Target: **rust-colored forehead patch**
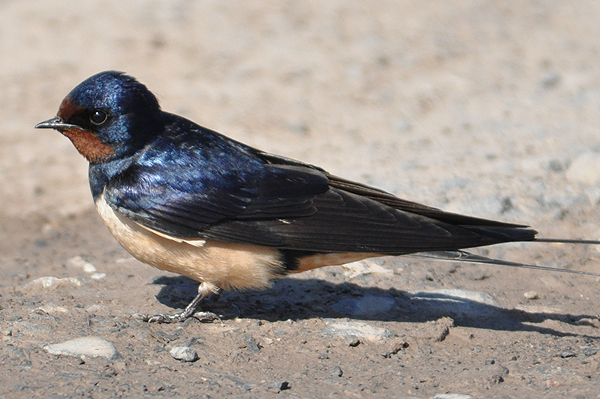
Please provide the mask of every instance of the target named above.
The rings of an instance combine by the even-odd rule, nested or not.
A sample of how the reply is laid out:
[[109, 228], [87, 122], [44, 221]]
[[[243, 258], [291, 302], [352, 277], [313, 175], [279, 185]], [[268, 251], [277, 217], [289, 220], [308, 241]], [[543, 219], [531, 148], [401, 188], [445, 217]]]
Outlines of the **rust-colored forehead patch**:
[[112, 146], [103, 143], [93, 132], [79, 128], [69, 128], [60, 132], [70, 139], [78, 151], [91, 163], [100, 163], [104, 161], [115, 152]]
[[66, 122], [75, 114], [83, 110], [83, 109], [76, 104], [68, 95], [63, 100], [60, 105], [57, 114], [62, 120]]

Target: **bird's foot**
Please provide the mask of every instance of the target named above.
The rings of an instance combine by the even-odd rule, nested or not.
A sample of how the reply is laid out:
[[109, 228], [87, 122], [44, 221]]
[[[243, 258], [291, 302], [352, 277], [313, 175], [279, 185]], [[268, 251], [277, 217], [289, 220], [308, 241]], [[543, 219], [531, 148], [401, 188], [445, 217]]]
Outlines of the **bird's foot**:
[[212, 294], [217, 301], [222, 290], [214, 285], [204, 282], [202, 282], [198, 288], [198, 294], [185, 309], [183, 312], [171, 315], [161, 314], [154, 315], [140, 314], [134, 314], [135, 317], [149, 323], [165, 323], [165, 324], [182, 322], [192, 317], [204, 322], [212, 321], [220, 317], [213, 312], [197, 311], [203, 299]]
[[197, 312], [192, 312], [191, 314], [187, 314], [185, 310], [183, 312], [171, 315], [165, 314], [147, 315], [149, 314], [136, 314], [133, 316], [145, 322], [162, 324], [177, 323], [182, 322], [190, 318], [194, 318], [202, 322], [210, 322], [220, 318], [218, 315], [212, 312], [201, 311]]

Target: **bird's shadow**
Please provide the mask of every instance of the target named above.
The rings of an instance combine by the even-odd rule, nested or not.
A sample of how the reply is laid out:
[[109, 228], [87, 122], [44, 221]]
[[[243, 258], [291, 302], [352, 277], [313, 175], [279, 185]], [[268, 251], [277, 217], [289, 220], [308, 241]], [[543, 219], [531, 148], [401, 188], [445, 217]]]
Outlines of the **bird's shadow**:
[[[345, 317], [361, 320], [412, 322], [424, 322], [436, 320], [445, 316], [453, 317], [455, 326], [493, 330], [512, 331], [528, 331], [557, 336], [572, 336], [599, 339], [600, 333], [592, 335], [560, 331], [552, 328], [536, 325], [552, 319], [568, 325], [597, 327], [593, 321], [599, 318], [595, 315], [540, 312], [527, 312], [516, 309], [506, 309], [495, 305], [460, 297], [447, 292], [424, 292], [410, 293], [391, 288], [363, 287], [359, 285], [347, 282], [336, 284], [316, 279], [277, 279], [270, 288], [262, 290], [226, 291], [218, 301], [205, 300], [201, 309], [218, 313], [224, 319], [239, 317], [272, 321], [294, 320], [314, 318], [336, 318]], [[162, 276], [152, 281], [153, 284], [164, 285], [157, 296], [158, 301], [167, 306], [177, 309], [183, 309], [197, 293], [198, 282], [182, 276]]]

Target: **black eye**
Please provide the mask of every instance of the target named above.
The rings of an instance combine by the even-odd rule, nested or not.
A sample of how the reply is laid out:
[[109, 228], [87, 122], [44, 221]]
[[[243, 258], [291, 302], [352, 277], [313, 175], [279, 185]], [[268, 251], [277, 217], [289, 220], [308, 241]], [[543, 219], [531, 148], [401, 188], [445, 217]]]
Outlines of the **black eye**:
[[97, 126], [101, 125], [107, 121], [108, 116], [106, 112], [99, 110], [95, 110], [90, 114], [89, 119], [91, 123]]

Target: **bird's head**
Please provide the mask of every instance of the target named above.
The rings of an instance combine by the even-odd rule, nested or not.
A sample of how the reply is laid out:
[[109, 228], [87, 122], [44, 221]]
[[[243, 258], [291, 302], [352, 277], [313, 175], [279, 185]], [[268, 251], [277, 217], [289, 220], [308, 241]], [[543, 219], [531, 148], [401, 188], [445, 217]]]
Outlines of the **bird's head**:
[[155, 96], [142, 84], [131, 77], [117, 71], [106, 71], [93, 76], [79, 84], [63, 99], [56, 117], [37, 124], [35, 128], [49, 128], [57, 130], [70, 139], [79, 152], [92, 164], [105, 162], [131, 155], [155, 137], [162, 128], [162, 112]]

